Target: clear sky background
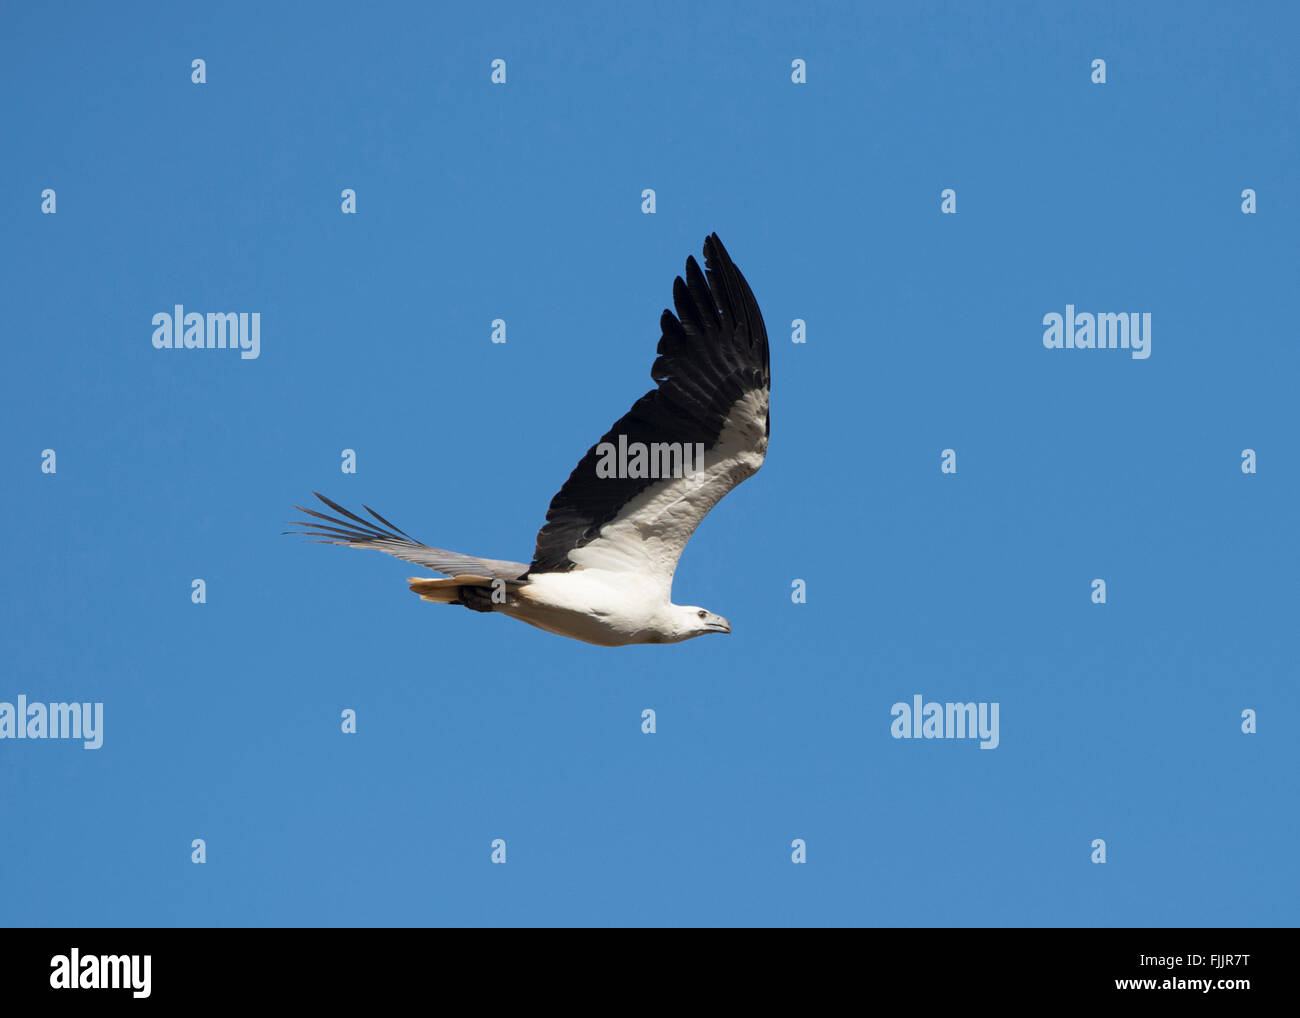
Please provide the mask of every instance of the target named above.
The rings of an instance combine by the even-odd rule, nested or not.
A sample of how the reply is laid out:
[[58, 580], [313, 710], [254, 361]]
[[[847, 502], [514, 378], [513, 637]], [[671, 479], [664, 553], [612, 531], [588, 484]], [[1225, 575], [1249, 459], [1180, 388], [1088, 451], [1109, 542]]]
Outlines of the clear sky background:
[[[606, 5], [260, 4], [6, 5], [0, 37], [0, 204], [6, 367], [0, 378], [4, 478], [0, 699], [103, 701], [105, 744], [0, 740], [0, 922], [9, 925], [513, 924], [1292, 925], [1297, 921], [1297, 440], [1297, 16], [1294, 4], [689, 4]], [[427, 544], [526, 562], [550, 498], [588, 446], [644, 392], [673, 278], [715, 229], [753, 286], [772, 338], [771, 443], [766, 467], [709, 515], [682, 557], [673, 596], [727, 615], [735, 633], [666, 647], [591, 648], [497, 617], [420, 603], [399, 560], [280, 536], [312, 490], [376, 509]], [[154, 350], [151, 317], [179, 303], [189, 310], [261, 312], [261, 356]], [[1043, 349], [1044, 314], [1081, 310], [1152, 312], [1153, 355]], [[891, 738], [891, 705], [913, 698], [1000, 703], [1000, 744]], [[958, 214], [940, 214], [941, 189], [956, 189]], [[507, 85], [489, 83], [492, 59], [507, 60]], [[341, 189], [356, 189], [357, 215], [340, 213]], [[942, 449], [957, 450], [957, 475], [940, 473]], [[492, 839], [506, 839], [508, 863], [490, 863]], [[57, 213], [40, 214], [42, 189], [56, 189]], [[1107, 60], [1107, 84], [1090, 82], [1092, 59]], [[357, 450], [357, 474], [340, 472], [342, 449]], [[641, 734], [642, 709], [657, 711], [657, 734]]]

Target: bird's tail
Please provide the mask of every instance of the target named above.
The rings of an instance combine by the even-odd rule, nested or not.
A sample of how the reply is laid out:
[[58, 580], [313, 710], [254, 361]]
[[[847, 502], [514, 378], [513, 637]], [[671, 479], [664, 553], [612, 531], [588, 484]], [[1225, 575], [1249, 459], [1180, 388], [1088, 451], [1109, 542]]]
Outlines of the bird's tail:
[[494, 578], [469, 574], [461, 574], [447, 578], [408, 577], [409, 589], [419, 595], [423, 601], [445, 604], [461, 604], [461, 587], [493, 588]]

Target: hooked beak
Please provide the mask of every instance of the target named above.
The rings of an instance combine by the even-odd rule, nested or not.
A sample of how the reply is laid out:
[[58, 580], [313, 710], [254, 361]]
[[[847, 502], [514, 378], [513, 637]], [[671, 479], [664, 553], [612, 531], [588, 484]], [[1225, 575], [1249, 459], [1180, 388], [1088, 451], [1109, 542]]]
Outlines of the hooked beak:
[[707, 623], [706, 627], [709, 632], [714, 632], [730, 634], [732, 630], [729, 621], [723, 618], [720, 618], [715, 621], [711, 621]]

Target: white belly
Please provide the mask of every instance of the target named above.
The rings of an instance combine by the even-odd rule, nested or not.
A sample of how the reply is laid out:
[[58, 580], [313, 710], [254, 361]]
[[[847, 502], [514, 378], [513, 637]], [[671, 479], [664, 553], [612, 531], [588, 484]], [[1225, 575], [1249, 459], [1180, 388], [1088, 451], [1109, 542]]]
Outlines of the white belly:
[[578, 570], [570, 573], [542, 574], [515, 592], [513, 603], [500, 609], [502, 613], [546, 631], [600, 646], [622, 646], [632, 644], [666, 642], [670, 637], [658, 623], [660, 605], [655, 597], [625, 576], [610, 579], [593, 571]]

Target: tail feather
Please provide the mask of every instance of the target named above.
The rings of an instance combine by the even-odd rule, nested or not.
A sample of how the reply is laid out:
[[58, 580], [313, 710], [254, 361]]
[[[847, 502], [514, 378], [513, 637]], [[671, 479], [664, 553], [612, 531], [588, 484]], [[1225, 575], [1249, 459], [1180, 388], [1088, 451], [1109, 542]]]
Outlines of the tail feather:
[[408, 577], [409, 589], [419, 595], [423, 601], [445, 604], [455, 604], [460, 602], [461, 586], [491, 587], [495, 578], [468, 574], [461, 574], [448, 578]]

